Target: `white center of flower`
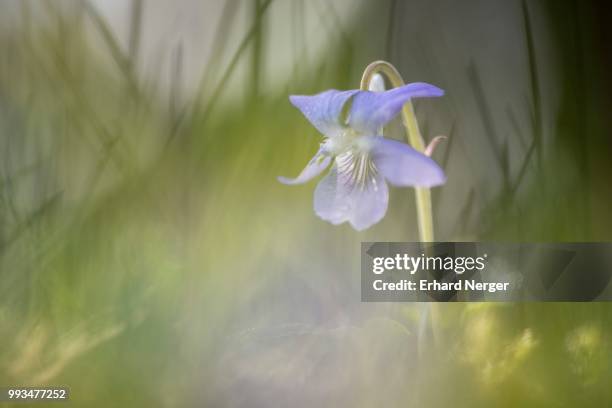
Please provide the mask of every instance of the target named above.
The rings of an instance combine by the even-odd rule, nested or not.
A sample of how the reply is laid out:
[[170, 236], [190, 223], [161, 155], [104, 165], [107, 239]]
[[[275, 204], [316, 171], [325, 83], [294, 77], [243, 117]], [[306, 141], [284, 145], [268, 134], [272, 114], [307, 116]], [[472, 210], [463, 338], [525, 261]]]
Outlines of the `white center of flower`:
[[350, 152], [358, 154], [368, 154], [372, 147], [372, 139], [365, 137], [351, 129], [347, 129], [345, 132], [335, 137], [326, 139], [322, 144], [322, 148], [324, 152], [332, 156], [338, 156], [344, 153]]
[[378, 171], [371, 159], [370, 153], [374, 144], [374, 139], [363, 135], [348, 127], [343, 133], [332, 138], [328, 138], [322, 143], [321, 148], [324, 154], [334, 157], [338, 173], [338, 181], [346, 186], [350, 186], [351, 189], [356, 188], [360, 190], [371, 189], [378, 190], [378, 184], [376, 179]]

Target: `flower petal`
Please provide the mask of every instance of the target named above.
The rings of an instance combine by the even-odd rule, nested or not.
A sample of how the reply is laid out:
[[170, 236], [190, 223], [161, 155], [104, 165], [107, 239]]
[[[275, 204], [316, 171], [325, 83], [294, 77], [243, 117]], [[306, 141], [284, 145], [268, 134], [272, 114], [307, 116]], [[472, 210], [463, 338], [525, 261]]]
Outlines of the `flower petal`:
[[342, 132], [344, 124], [341, 123], [341, 114], [345, 104], [353, 95], [359, 92], [358, 90], [341, 91], [335, 90], [329, 90], [318, 94], [310, 96], [300, 95], [291, 95], [289, 99], [293, 105], [299, 109], [304, 115], [315, 127], [319, 132], [328, 137], [334, 137], [338, 135]]
[[329, 174], [320, 181], [315, 190], [314, 197], [314, 210], [319, 217], [335, 225], [348, 221], [356, 230], [363, 230], [380, 221], [386, 213], [388, 202], [388, 188], [383, 176], [379, 173], [370, 174], [366, 182], [358, 185], [350, 175], [345, 172], [339, 173], [337, 164], [332, 167]]
[[300, 184], [304, 183], [310, 180], [318, 175], [329, 166], [331, 160], [331, 156], [323, 155], [320, 150], [310, 161], [307, 165], [297, 177], [293, 179], [281, 176], [277, 178], [281, 183], [289, 185]]
[[383, 92], [386, 90], [384, 78], [381, 74], [377, 73], [375, 73], [371, 78], [369, 83], [368, 86], [368, 90], [372, 92]]
[[370, 153], [377, 169], [383, 174], [387, 181], [393, 185], [400, 186], [408, 186], [431, 187], [442, 184], [447, 180], [443, 170], [434, 160], [403, 143], [393, 140], [380, 137], [368, 137], [372, 144]]
[[438, 87], [425, 83], [412, 83], [383, 92], [374, 92], [364, 91], [360, 92], [354, 97], [349, 118], [349, 125], [356, 130], [368, 134], [377, 134], [378, 129], [385, 125], [397, 115], [404, 104], [413, 98], [442, 96], [445, 92]]

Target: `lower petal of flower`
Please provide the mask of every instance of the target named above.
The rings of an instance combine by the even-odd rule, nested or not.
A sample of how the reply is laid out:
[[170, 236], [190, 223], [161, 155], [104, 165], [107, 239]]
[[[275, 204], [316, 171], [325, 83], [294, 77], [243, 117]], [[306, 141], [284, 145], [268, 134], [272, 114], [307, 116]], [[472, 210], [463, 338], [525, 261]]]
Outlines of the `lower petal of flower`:
[[377, 170], [367, 155], [354, 155], [347, 153], [338, 157], [330, 173], [319, 182], [314, 195], [314, 211], [321, 218], [336, 225], [348, 221], [357, 230], [363, 230], [380, 221], [385, 215], [388, 204], [388, 188], [383, 176]]

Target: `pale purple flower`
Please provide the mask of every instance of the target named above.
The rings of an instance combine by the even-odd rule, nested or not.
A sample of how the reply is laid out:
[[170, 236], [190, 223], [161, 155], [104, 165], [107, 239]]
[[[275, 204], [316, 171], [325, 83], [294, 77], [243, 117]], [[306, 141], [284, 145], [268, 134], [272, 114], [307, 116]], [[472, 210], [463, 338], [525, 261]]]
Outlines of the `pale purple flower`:
[[391, 90], [380, 92], [353, 90], [344, 91], [330, 90], [311, 96], [290, 95], [290, 102], [298, 108], [324, 137], [319, 150], [296, 179], [278, 178], [283, 184], [300, 184], [310, 180], [320, 174], [333, 162], [330, 172], [319, 183], [314, 192], [314, 211], [321, 218], [335, 225], [348, 221], [356, 230], [363, 230], [380, 221], [386, 213], [388, 204], [388, 191], [387, 182], [395, 186], [407, 186], [430, 187], [443, 184], [446, 179], [444, 172], [434, 160], [405, 144], [382, 136], [382, 128], [398, 114], [405, 103], [412, 98], [442, 96], [443, 90], [425, 83], [412, 83]]

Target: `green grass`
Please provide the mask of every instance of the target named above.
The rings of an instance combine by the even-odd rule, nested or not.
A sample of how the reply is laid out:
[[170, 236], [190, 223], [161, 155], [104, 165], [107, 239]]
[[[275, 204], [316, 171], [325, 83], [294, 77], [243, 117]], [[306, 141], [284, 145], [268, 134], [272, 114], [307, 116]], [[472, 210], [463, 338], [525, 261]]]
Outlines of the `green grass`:
[[[3, 58], [0, 73], [0, 385], [68, 385], [75, 406], [266, 406], [329, 404], [335, 406], [450, 406], [603, 406], [610, 401], [612, 309], [608, 304], [441, 304], [433, 318], [440, 324], [441, 336], [416, 354], [421, 309], [414, 305], [368, 305], [359, 303], [359, 242], [416, 240], [413, 191], [393, 189], [388, 217], [365, 233], [325, 224], [312, 214], [312, 185], [289, 188], [276, 182], [275, 176], [296, 174], [316, 150], [317, 134], [287, 101], [287, 93], [356, 86], [359, 70], [368, 63], [355, 42], [359, 26], [345, 28], [329, 46], [326, 60], [307, 63], [313, 70], [283, 87], [287, 92], [267, 92], [255, 83], [249, 97], [226, 108], [215, 104], [240, 63], [261, 64], [257, 51], [264, 47], [271, 1], [258, 2], [242, 43], [228, 53], [219, 30], [218, 43], [194, 99], [180, 104], [178, 86], [170, 92], [170, 102], [137, 75], [141, 17], [150, 3], [134, 1], [129, 50], [123, 50], [109, 25], [88, 2], [65, 16], [48, 4], [49, 22], [36, 25], [29, 16], [34, 3], [23, 3], [24, 23], [0, 36]], [[532, 88], [525, 106], [508, 106], [509, 117], [527, 112], [533, 123], [517, 123], [510, 137], [490, 115], [477, 61], [460, 79], [474, 92], [459, 97], [476, 99], [484, 129], [481, 146], [468, 152], [494, 155], [503, 181], [485, 185], [467, 171], [452, 178], [466, 189], [466, 200], [439, 219], [452, 219], [452, 226], [441, 226], [446, 239], [551, 240], [609, 240], [605, 170], [607, 165], [601, 151], [611, 143], [599, 137], [604, 130], [601, 123], [589, 121], [589, 144], [577, 154], [571, 137], [583, 134], [585, 117], [561, 111], [551, 139], [543, 139], [537, 40], [531, 29], [529, 9], [523, 4], [526, 50]], [[449, 122], [451, 140], [436, 158], [446, 165], [461, 154], [461, 127]], [[601, 109], [596, 98], [562, 94], [561, 107], [576, 97], [593, 110]], [[88, 42], [82, 30], [89, 23], [103, 39], [104, 48]], [[585, 77], [558, 73], [567, 89], [579, 89]], [[434, 195], [436, 211], [450, 211], [440, 203], [454, 199], [441, 188]], [[337, 14], [325, 13], [326, 1], [318, 3], [331, 28], [338, 26]], [[237, 3], [228, 1], [221, 19], [235, 18]], [[176, 49], [175, 78], [181, 78], [182, 51]], [[252, 66], [251, 81], [257, 81], [261, 67]], [[403, 40], [383, 30], [390, 42]], [[522, 145], [519, 156], [508, 152]], [[229, 65], [220, 66], [225, 51]]]

